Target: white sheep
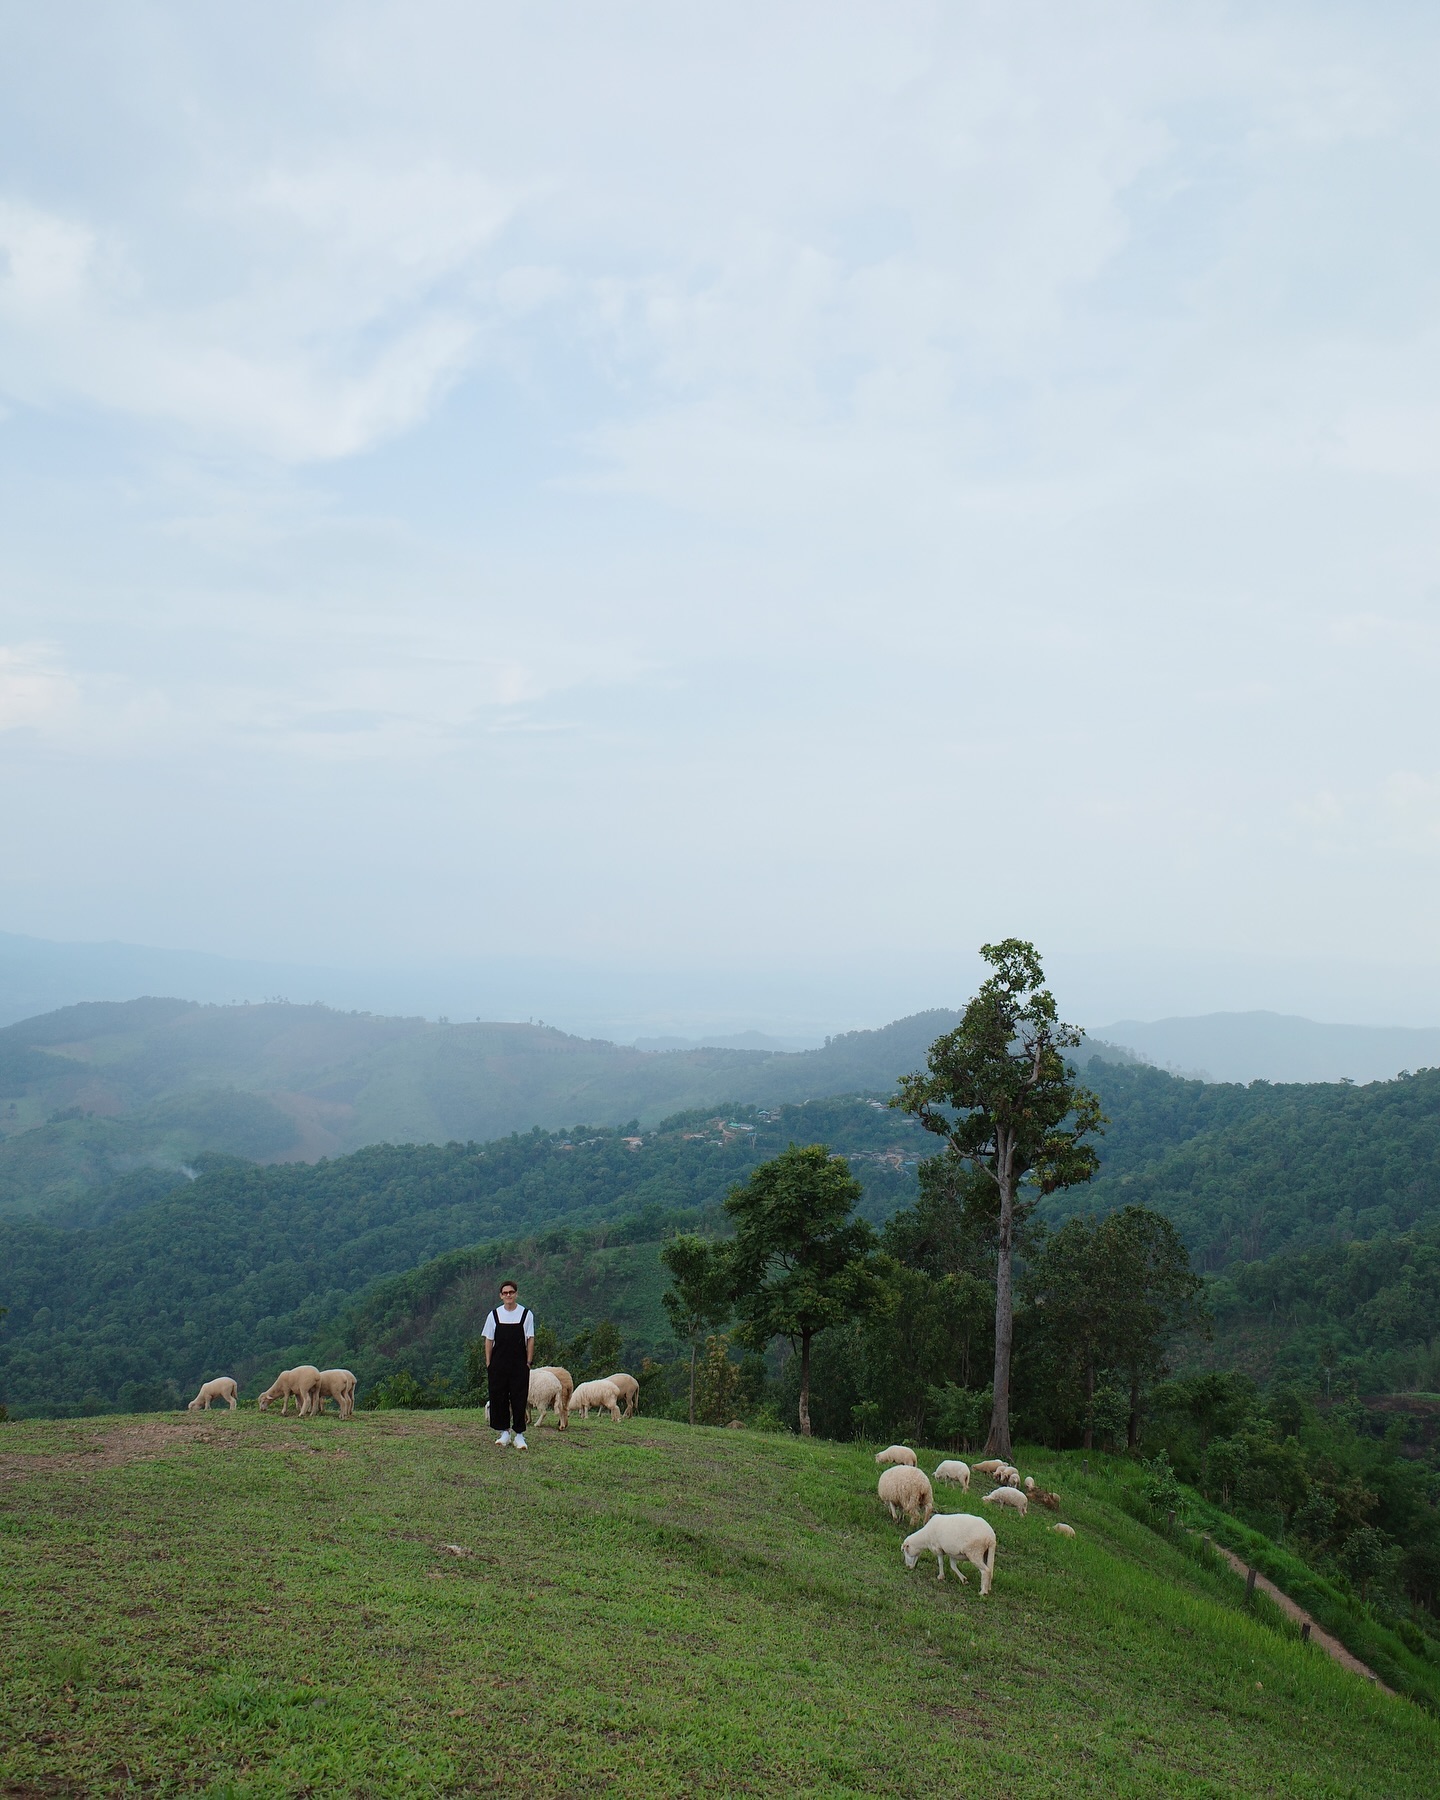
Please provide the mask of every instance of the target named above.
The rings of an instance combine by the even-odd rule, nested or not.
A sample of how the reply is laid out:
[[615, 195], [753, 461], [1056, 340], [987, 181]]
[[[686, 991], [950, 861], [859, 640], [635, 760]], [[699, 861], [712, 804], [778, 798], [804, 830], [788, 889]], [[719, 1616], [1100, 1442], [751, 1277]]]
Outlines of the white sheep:
[[989, 1594], [993, 1575], [997, 1541], [995, 1532], [986, 1520], [969, 1514], [934, 1514], [923, 1527], [902, 1541], [902, 1551], [907, 1569], [913, 1569], [923, 1553], [932, 1551], [937, 1555], [938, 1579], [943, 1580], [947, 1557], [953, 1572], [961, 1582], [967, 1581], [956, 1559], [965, 1558], [980, 1571], [980, 1592], [982, 1596]]
[[993, 1478], [997, 1485], [1013, 1487], [1020, 1487], [1020, 1478], [1018, 1470], [1011, 1464], [1003, 1464], [994, 1473]]
[[947, 1460], [941, 1462], [934, 1472], [934, 1479], [958, 1483], [964, 1491], [968, 1492], [972, 1472], [962, 1460]]
[[907, 1446], [896, 1444], [889, 1447], [876, 1454], [874, 1460], [878, 1466], [917, 1466], [916, 1452]]
[[527, 1423], [532, 1410], [535, 1414], [535, 1424], [543, 1423], [547, 1411], [554, 1409], [557, 1429], [564, 1430], [568, 1428], [568, 1408], [565, 1397], [565, 1389], [555, 1370], [543, 1367], [530, 1371], [527, 1404]]
[[587, 1418], [590, 1410], [608, 1409], [612, 1420], [617, 1422], [621, 1419], [620, 1392], [610, 1381], [601, 1379], [585, 1382], [574, 1388], [570, 1401], [570, 1411], [578, 1410], [583, 1418]]
[[265, 1411], [276, 1398], [282, 1399], [282, 1416], [287, 1412], [290, 1398], [295, 1398], [300, 1416], [306, 1416], [312, 1409], [321, 1372], [314, 1365], [300, 1365], [281, 1373], [269, 1389], [258, 1397], [259, 1410]]
[[995, 1458], [975, 1463], [972, 1467], [974, 1473], [987, 1475], [993, 1478], [998, 1470], [1005, 1466], [1003, 1459]]
[[1054, 1525], [1050, 1528], [1053, 1532], [1073, 1540], [1076, 1536], [1074, 1528], [1068, 1524], [1062, 1522]]
[[238, 1402], [238, 1390], [236, 1381], [228, 1376], [205, 1381], [194, 1400], [188, 1403], [188, 1411], [209, 1410], [212, 1400], [226, 1400], [230, 1410], [235, 1410]]
[[334, 1399], [341, 1418], [353, 1417], [357, 1380], [353, 1373], [344, 1369], [331, 1369], [319, 1372], [311, 1410], [317, 1414], [323, 1410], [326, 1399]]
[[622, 1399], [625, 1418], [633, 1417], [637, 1409], [640, 1388], [638, 1380], [627, 1373], [619, 1372], [607, 1378], [617, 1389]]
[[893, 1520], [898, 1520], [902, 1513], [911, 1525], [922, 1524], [934, 1511], [933, 1493], [929, 1479], [919, 1468], [902, 1465], [885, 1469], [880, 1476], [877, 1485], [878, 1496], [887, 1507]]
[[1028, 1507], [1027, 1497], [1019, 1489], [1001, 1485], [983, 1497], [985, 1503], [1009, 1506], [1025, 1517]]

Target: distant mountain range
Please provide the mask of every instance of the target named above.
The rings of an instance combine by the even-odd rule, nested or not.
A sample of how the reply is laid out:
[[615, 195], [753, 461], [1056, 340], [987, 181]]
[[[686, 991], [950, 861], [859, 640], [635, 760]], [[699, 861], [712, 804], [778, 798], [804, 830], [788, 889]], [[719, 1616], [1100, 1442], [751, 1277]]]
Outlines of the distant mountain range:
[[959, 1016], [936, 1009], [876, 1030], [841, 1034], [819, 1049], [790, 1053], [728, 1048], [697, 1048], [654, 1053], [528, 1024], [454, 1024], [341, 1012], [315, 1004], [203, 1005], [169, 997], [71, 1006], [0, 1030], [0, 1212], [40, 1210], [78, 1196], [129, 1168], [181, 1165], [206, 1150], [264, 1161], [311, 1161], [382, 1142], [445, 1144], [576, 1125], [647, 1126], [670, 1114], [740, 1103], [775, 1105], [849, 1093], [888, 1093], [901, 1073], [921, 1065], [927, 1046]]
[[1150, 1021], [1120, 1020], [1099, 1028], [1093, 1035], [1111, 1044], [1126, 1047], [1139, 1058], [1180, 1073], [1218, 1082], [1316, 1082], [1389, 1080], [1401, 1072], [1440, 1066], [1440, 1030], [1322, 1023], [1302, 1017], [1255, 1010]]

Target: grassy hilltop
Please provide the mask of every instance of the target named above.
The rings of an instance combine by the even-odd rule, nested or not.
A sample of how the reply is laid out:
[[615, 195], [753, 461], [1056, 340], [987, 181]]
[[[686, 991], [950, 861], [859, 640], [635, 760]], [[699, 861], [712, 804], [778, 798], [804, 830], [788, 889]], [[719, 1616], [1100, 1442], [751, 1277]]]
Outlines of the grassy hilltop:
[[874, 1500], [874, 1461], [856, 1448], [636, 1420], [538, 1432], [528, 1457], [496, 1452], [474, 1414], [386, 1414], [302, 1422], [242, 1414], [10, 1425], [0, 1441], [0, 1673], [5, 1711], [0, 1783], [8, 1794], [414, 1795], [451, 1793], [921, 1795], [1432, 1795], [1440, 1726], [1416, 1706], [1378, 1691], [1242, 1607], [1240, 1583], [1202, 1568], [1081, 1483], [1072, 1461], [1025, 1459], [1064, 1494], [1079, 1541], [1054, 1537], [1047, 1515], [1002, 1519], [994, 1594], [902, 1568], [897, 1529]]

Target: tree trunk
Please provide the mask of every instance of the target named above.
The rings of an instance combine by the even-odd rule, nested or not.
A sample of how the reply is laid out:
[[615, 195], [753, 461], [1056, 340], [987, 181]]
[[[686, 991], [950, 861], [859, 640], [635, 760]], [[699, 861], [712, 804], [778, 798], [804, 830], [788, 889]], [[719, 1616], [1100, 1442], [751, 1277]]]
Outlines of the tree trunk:
[[810, 1358], [811, 1334], [807, 1331], [802, 1334], [800, 1387], [799, 1392], [799, 1419], [801, 1435], [808, 1438], [811, 1434], [811, 1425], [809, 1408]]
[[695, 1420], [695, 1404], [696, 1362], [697, 1346], [693, 1337], [690, 1362], [689, 1407], [689, 1424], [693, 1427]]
[[1011, 1358], [1013, 1334], [1013, 1300], [1011, 1270], [1014, 1216], [1013, 1145], [1005, 1144], [997, 1156], [997, 1176], [1000, 1192], [1000, 1211], [996, 1282], [995, 1350], [992, 1420], [985, 1449], [987, 1456], [1009, 1459], [1012, 1452], [1009, 1411]]
[[1138, 1367], [1131, 1372], [1130, 1403], [1127, 1430], [1127, 1449], [1133, 1452], [1138, 1446], [1140, 1415], [1140, 1376]]
[[1094, 1365], [1092, 1356], [1087, 1356], [1086, 1371], [1086, 1397], [1087, 1401], [1083, 1445], [1084, 1451], [1089, 1452], [1093, 1447], [1094, 1381]]

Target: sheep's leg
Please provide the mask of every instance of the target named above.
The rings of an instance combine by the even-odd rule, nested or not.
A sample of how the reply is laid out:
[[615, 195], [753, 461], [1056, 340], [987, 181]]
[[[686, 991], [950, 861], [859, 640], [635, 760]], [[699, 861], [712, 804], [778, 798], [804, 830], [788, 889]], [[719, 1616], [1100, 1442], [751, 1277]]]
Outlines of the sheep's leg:
[[937, 1551], [937, 1558], [938, 1570], [937, 1579], [943, 1582], [945, 1570], [945, 1555], [943, 1551]]
[[949, 1558], [951, 1570], [962, 1584], [967, 1582], [967, 1578], [953, 1556]]

